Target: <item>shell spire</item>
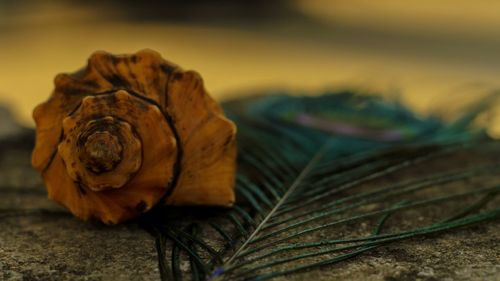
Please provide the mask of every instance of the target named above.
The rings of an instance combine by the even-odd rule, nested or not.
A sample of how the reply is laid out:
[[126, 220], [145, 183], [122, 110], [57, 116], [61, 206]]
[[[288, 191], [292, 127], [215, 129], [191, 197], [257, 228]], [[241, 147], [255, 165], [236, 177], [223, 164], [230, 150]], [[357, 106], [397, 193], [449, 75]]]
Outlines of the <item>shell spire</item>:
[[203, 85], [203, 81], [199, 74], [193, 71], [184, 71], [178, 66], [163, 59], [158, 53], [151, 50], [143, 50], [131, 55], [114, 55], [104, 52], [96, 52], [89, 59], [86, 67], [72, 74], [58, 74], [55, 79], [55, 89], [49, 99], [36, 107], [33, 114], [36, 124], [36, 143], [32, 156], [32, 164], [42, 175], [50, 198], [64, 205], [76, 216], [84, 220], [95, 218], [107, 224], [114, 224], [136, 217], [158, 204], [185, 205], [232, 206], [235, 200], [234, 187], [236, 164], [236, 125], [225, 117], [220, 107], [209, 95]]

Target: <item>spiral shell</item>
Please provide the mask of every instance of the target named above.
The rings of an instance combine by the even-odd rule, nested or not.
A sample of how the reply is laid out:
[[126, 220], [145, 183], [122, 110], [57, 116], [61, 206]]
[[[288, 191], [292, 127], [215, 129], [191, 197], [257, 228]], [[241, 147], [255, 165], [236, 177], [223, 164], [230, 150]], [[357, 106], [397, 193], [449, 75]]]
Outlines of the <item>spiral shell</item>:
[[36, 124], [36, 144], [32, 156], [32, 164], [42, 175], [50, 198], [64, 205], [76, 216], [82, 219], [96, 218], [107, 224], [114, 224], [133, 218], [150, 209], [157, 204], [231, 206], [234, 201], [234, 182], [236, 163], [236, 126], [225, 117], [220, 107], [208, 94], [198, 73], [185, 70], [161, 58], [159, 54], [150, 50], [144, 50], [135, 54], [115, 56], [105, 52], [96, 52], [89, 58], [87, 67], [72, 74], [58, 74], [55, 79], [55, 89], [49, 100], [36, 107], [33, 114]]

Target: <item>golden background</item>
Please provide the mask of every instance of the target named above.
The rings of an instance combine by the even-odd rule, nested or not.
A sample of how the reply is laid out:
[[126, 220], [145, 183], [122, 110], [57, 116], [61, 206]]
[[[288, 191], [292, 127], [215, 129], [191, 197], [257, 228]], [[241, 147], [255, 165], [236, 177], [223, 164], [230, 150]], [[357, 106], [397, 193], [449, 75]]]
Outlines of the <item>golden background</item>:
[[[47, 98], [53, 87], [52, 80], [57, 73], [73, 71], [85, 65], [88, 57], [94, 50], [104, 50], [114, 53], [130, 53], [145, 48], [157, 50], [167, 59], [187, 69], [197, 70], [204, 78], [206, 87], [217, 100], [270, 89], [285, 89], [296, 94], [317, 93], [327, 89], [349, 88], [385, 94], [409, 104], [419, 112], [443, 112], [497, 89], [500, 83], [500, 1], [486, 0], [475, 1], [455, 0], [430, 1], [400, 0], [371, 1], [367, 0], [327, 0], [259, 1], [258, 10], [246, 14], [245, 1], [235, 1], [230, 8], [226, 7], [230, 1], [202, 4], [198, 1], [184, 9], [182, 1], [146, 1], [141, 5], [127, 5], [135, 1], [28, 1], [0, 0], [0, 103], [8, 104], [23, 123], [32, 126], [31, 113], [34, 106]], [[500, 118], [490, 115], [491, 133], [500, 136]], [[183, 11], [182, 17], [177, 16], [178, 11]], [[154, 16], [147, 16], [156, 11]]]

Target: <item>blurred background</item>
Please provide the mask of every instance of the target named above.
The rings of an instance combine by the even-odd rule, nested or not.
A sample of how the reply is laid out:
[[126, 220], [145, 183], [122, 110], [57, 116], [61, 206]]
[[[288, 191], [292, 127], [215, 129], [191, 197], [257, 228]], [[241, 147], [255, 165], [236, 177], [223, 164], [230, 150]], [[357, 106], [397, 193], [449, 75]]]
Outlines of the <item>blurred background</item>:
[[[410, 105], [418, 112], [446, 112], [472, 99], [477, 99], [500, 87], [500, 1], [492, 0], [417, 0], [255, 0], [251, 1], [235, 0], [74, 0], [70, 1], [0, 0], [0, 103], [9, 105], [18, 119], [25, 125], [32, 126], [31, 113], [34, 106], [47, 98], [53, 87], [53, 77], [59, 72], [71, 72], [85, 65], [88, 57], [93, 51], [104, 50], [114, 53], [131, 53], [144, 48], [151, 48], [161, 53], [163, 57], [187, 69], [197, 70], [204, 78], [206, 87], [213, 96], [219, 100], [275, 89], [283, 89], [296, 94], [320, 93], [325, 90], [350, 88], [364, 92], [384, 94]], [[500, 137], [500, 113], [488, 117], [493, 125], [490, 131]]]

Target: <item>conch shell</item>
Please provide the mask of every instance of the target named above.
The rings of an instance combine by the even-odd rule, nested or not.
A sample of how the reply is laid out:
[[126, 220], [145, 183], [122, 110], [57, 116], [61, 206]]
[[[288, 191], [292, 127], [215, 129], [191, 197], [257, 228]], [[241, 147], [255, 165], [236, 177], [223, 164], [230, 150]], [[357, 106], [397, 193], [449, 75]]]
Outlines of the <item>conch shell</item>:
[[233, 122], [227, 119], [219, 106], [208, 94], [198, 73], [185, 70], [165, 60], [157, 53], [151, 50], [144, 50], [135, 54], [115, 56], [105, 52], [96, 52], [89, 58], [87, 67], [71, 74], [58, 74], [55, 79], [55, 89], [48, 101], [36, 106], [33, 115], [36, 125], [36, 144], [32, 156], [32, 164], [42, 175], [50, 198], [64, 205], [76, 216], [84, 220], [95, 218], [107, 224], [114, 224], [136, 217], [158, 204], [185, 205], [231, 206], [235, 201], [234, 188], [236, 161], [236, 128]]

